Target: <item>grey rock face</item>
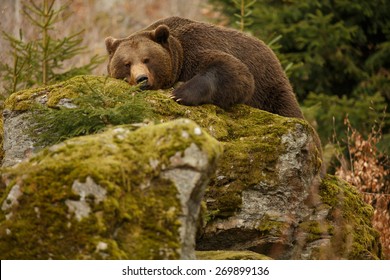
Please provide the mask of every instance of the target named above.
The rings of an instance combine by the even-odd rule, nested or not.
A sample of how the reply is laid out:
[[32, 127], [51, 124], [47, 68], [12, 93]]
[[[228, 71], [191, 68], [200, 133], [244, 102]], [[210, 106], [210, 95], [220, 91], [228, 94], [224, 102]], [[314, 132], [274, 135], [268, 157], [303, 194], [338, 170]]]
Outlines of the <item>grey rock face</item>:
[[31, 138], [27, 132], [29, 129], [31, 124], [29, 121], [29, 113], [25, 112], [19, 112], [15, 111], [5, 110], [3, 113], [4, 126], [3, 143], [4, 158], [3, 159], [2, 166], [5, 167], [11, 166], [17, 164], [30, 155], [31, 155], [34, 149], [34, 143]]

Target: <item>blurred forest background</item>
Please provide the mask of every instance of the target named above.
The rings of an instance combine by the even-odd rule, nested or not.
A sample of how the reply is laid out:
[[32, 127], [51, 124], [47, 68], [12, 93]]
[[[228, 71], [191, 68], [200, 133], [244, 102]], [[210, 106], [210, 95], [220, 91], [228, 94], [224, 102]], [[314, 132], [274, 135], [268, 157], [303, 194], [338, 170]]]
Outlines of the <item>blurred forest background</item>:
[[376, 208], [376, 226], [381, 232], [390, 253], [390, 173], [389, 168], [390, 136], [390, 120], [388, 110], [390, 96], [390, 0], [191, 0], [145, 0], [141, 1], [127, 0], [2, 0], [0, 4], [1, 19], [0, 54], [0, 103], [14, 91], [30, 87], [48, 84], [63, 80], [79, 74], [89, 74], [106, 75], [106, 56], [104, 37], [125, 37], [160, 18], [175, 15], [208, 22], [238, 29], [262, 39], [276, 52], [289, 78], [306, 117], [318, 131], [322, 141], [328, 172], [341, 176], [367, 195], [366, 200]]

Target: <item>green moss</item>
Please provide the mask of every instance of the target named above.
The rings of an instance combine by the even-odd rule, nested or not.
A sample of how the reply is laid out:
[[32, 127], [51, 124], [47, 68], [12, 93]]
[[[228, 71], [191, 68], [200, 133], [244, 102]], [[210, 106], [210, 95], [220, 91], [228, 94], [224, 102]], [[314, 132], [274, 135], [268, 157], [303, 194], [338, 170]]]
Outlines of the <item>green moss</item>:
[[259, 225], [257, 226], [257, 230], [263, 234], [261, 235], [270, 235], [277, 236], [281, 235], [286, 224], [285, 222], [278, 221], [267, 214], [263, 216], [263, 218], [259, 221]]
[[334, 225], [327, 230], [332, 234], [332, 248], [337, 256], [343, 256], [347, 259], [374, 259], [381, 258], [382, 255], [378, 232], [372, 228], [372, 224], [373, 208], [364, 202], [357, 190], [347, 183], [336, 177], [328, 175], [323, 181], [319, 190], [322, 201], [332, 207], [332, 209], [328, 216], [329, 222]]
[[199, 260], [270, 260], [272, 259], [264, 255], [249, 251], [196, 251], [196, 258]]
[[169, 98], [170, 91], [163, 91], [150, 91], [146, 96], [146, 100], [151, 104], [155, 121], [162, 122], [172, 120], [179, 118], [188, 118], [195, 121], [197, 123], [203, 128], [207, 130], [210, 135], [219, 140], [220, 140], [227, 136], [228, 132], [226, 128], [226, 123], [222, 116], [225, 111], [218, 107], [213, 105], [206, 105], [191, 107], [181, 105]]
[[65, 98], [68, 99], [73, 99], [77, 97], [82, 93], [91, 92], [91, 89], [100, 89], [106, 94], [119, 94], [133, 89], [123, 81], [105, 77], [91, 76], [85, 75], [87, 76], [77, 76], [66, 81], [52, 85], [38, 88], [34, 88], [13, 93], [5, 102], [5, 108], [14, 111], [25, 111], [33, 108], [35, 103], [41, 98], [44, 97], [45, 103], [50, 107], [57, 107], [60, 100]]
[[307, 233], [306, 242], [312, 242], [319, 239], [323, 238], [323, 236], [329, 234], [329, 231], [330, 227], [326, 225], [322, 225], [317, 221], [307, 221], [302, 223], [298, 226], [306, 233]]
[[110, 78], [106, 77], [88, 76], [77, 76], [62, 83], [54, 85], [53, 87], [48, 89], [49, 94], [48, 95], [47, 105], [50, 107], [55, 107], [61, 99], [65, 98], [72, 99], [80, 96], [80, 94], [89, 94], [95, 90], [100, 91], [102, 95], [122, 95], [122, 93], [128, 93], [130, 97], [132, 93], [137, 91], [137, 87], [132, 87], [124, 81]]
[[[196, 124], [186, 121], [177, 122], [141, 128], [134, 132], [124, 127], [117, 127], [99, 135], [75, 138], [44, 150], [27, 161], [5, 171], [8, 179], [13, 181], [8, 188], [18, 184], [22, 194], [18, 200], [19, 206], [15, 205], [6, 211], [0, 219], [0, 258], [5, 259], [97, 259], [101, 258], [148, 259], [175, 259], [179, 257], [180, 240], [178, 231], [180, 226], [178, 218], [182, 214], [176, 188], [170, 180], [162, 179], [158, 176], [170, 163], [170, 157], [179, 151], [183, 151], [193, 143], [210, 151], [209, 155], [211, 162], [219, 149], [216, 141], [206, 134], [195, 135]], [[77, 201], [81, 198], [71, 189], [75, 181], [84, 182], [89, 178], [107, 191], [107, 198], [98, 204], [93, 197], [85, 198], [92, 212], [80, 220], [68, 210], [67, 201]], [[151, 166], [150, 160], [159, 159], [158, 165]], [[103, 244], [102, 249], [98, 250], [99, 244]], [[182, 137], [184, 130], [187, 137]], [[1, 204], [7, 198], [3, 197]], [[10, 218], [5, 217], [12, 214]]]

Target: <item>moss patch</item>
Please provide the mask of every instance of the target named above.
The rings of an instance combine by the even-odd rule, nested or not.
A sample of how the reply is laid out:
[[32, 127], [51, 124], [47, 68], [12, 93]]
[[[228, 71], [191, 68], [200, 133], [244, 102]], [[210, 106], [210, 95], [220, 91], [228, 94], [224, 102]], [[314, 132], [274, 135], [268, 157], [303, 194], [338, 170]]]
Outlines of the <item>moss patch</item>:
[[12, 94], [5, 102], [5, 108], [14, 111], [23, 111], [31, 109], [34, 107], [36, 102], [44, 103], [51, 107], [57, 107], [61, 99], [72, 99], [76, 98], [83, 93], [90, 93], [92, 88], [98, 90], [105, 94], [120, 94], [124, 92], [128, 92], [135, 89], [134, 87], [130, 87], [126, 82], [110, 78], [99, 76], [91, 76], [87, 75], [85, 76], [78, 76], [63, 82], [48, 86], [20, 91]]
[[307, 234], [306, 242], [312, 242], [320, 239], [325, 235], [329, 234], [330, 228], [325, 226], [321, 224], [317, 221], [306, 221], [302, 223], [298, 226]]
[[264, 255], [249, 251], [196, 251], [196, 256], [198, 260], [270, 260], [272, 259]]
[[374, 259], [381, 258], [382, 255], [378, 232], [372, 228], [372, 222], [373, 208], [364, 202], [357, 190], [347, 183], [336, 177], [328, 175], [323, 181], [320, 187], [319, 191], [322, 201], [332, 207], [332, 209], [328, 216], [328, 220], [333, 227], [329, 227], [329, 231], [332, 235], [331, 243], [333, 252], [338, 256], [341, 256], [347, 259]]
[[270, 215], [265, 214], [261, 220], [259, 222], [259, 226], [258, 224], [257, 230], [263, 234], [261, 235], [265, 235], [280, 236], [283, 232], [284, 228], [286, 227], [286, 223], [278, 221], [269, 216]]

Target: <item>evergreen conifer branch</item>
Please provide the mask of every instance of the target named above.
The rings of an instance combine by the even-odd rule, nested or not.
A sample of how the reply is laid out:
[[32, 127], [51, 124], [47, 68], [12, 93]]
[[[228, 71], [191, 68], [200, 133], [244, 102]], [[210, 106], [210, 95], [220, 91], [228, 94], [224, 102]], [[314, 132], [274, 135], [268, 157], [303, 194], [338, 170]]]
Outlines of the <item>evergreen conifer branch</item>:
[[246, 27], [250, 26], [253, 22], [253, 20], [249, 17], [253, 14], [252, 13], [251, 9], [256, 2], [258, 0], [253, 0], [248, 3], [245, 3], [245, 0], [233, 0], [233, 2], [235, 6], [239, 11], [239, 13], [235, 13], [234, 15], [239, 19], [236, 23], [239, 27], [240, 31], [244, 31]]
[[128, 91], [118, 92], [113, 92], [106, 85], [106, 79], [101, 86], [93, 86], [84, 78], [84, 83], [80, 90], [80, 95], [72, 100], [73, 106], [59, 106], [55, 108], [48, 108], [46, 105], [36, 104], [32, 111], [31, 120], [33, 124], [30, 131], [30, 135], [36, 142], [38, 146], [47, 146], [52, 145], [73, 137], [97, 133], [103, 130], [108, 126], [126, 124], [139, 123], [151, 117], [151, 109], [148, 103], [144, 99], [147, 92], [140, 91], [139, 87], [131, 87]]

